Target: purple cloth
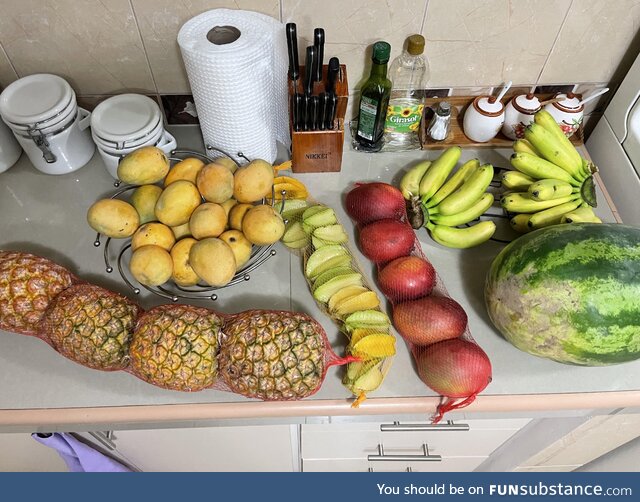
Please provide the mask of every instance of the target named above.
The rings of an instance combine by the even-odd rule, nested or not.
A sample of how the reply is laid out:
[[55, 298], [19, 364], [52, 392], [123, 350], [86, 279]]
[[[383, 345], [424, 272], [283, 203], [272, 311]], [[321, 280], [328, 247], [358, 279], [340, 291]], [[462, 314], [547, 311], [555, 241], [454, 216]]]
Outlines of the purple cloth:
[[131, 472], [130, 470], [118, 462], [110, 458], [78, 440], [68, 433], [54, 433], [47, 437], [42, 437], [35, 433], [31, 435], [35, 440], [57, 451], [60, 456], [65, 462], [71, 472]]

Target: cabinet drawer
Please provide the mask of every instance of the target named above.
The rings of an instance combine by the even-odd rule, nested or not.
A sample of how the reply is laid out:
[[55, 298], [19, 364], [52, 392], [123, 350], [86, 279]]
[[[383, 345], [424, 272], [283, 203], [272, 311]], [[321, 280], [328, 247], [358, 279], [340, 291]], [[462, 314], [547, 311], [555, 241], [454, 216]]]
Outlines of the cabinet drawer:
[[463, 421], [470, 426], [468, 431], [437, 430], [433, 431], [381, 432], [379, 423], [363, 424], [342, 424], [302, 425], [302, 458], [307, 459], [322, 459], [339, 458], [366, 459], [367, 455], [377, 453], [378, 444], [382, 444], [388, 454], [420, 454], [423, 444], [427, 444], [430, 453], [448, 457], [482, 457], [487, 456], [525, 425], [530, 420], [481, 420]]
[[369, 462], [365, 459], [303, 459], [303, 463], [302, 468], [303, 472], [367, 472], [371, 468], [375, 472], [403, 472], [409, 469], [413, 472], [471, 472], [487, 459], [487, 457], [445, 457], [439, 462]]

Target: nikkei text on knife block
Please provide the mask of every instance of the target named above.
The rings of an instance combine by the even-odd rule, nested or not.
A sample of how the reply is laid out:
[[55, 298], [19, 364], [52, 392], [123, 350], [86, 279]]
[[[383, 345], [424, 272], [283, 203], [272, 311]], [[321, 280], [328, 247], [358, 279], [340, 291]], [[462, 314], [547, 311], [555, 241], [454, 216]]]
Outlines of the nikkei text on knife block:
[[[340, 64], [340, 72], [335, 84], [335, 93], [337, 98], [336, 111], [336, 117], [333, 130], [299, 131], [294, 131], [293, 126], [291, 100], [294, 89], [294, 82], [289, 79], [289, 115], [292, 143], [292, 172], [297, 173], [326, 172], [339, 172], [341, 168], [344, 138], [344, 122], [348, 99], [348, 86], [346, 66]], [[323, 65], [323, 77], [322, 82], [314, 82], [313, 94], [317, 95], [322, 92], [326, 92], [325, 85], [328, 69], [328, 65]], [[297, 92], [301, 94], [304, 92], [304, 82], [303, 77], [305, 73], [304, 66], [300, 66], [300, 77], [297, 81]]]

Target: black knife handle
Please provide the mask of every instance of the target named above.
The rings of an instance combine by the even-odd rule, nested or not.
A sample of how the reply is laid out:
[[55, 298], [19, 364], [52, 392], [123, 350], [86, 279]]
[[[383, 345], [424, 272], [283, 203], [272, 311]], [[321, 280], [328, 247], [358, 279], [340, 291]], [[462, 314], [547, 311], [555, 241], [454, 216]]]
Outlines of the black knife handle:
[[302, 97], [299, 93], [295, 92], [292, 96], [292, 119], [294, 131], [300, 131], [301, 127], [301, 111], [300, 109], [302, 105]]
[[325, 118], [325, 125], [327, 130], [333, 130], [337, 104], [337, 98], [334, 92], [327, 95], [327, 102], [328, 100]]
[[311, 120], [311, 108], [310, 104], [311, 100], [309, 94], [304, 94], [302, 97], [302, 118], [301, 129], [305, 131], [310, 130]]
[[296, 94], [297, 98], [296, 97], [297, 103], [297, 127], [296, 131], [304, 130], [305, 108], [304, 95], [300, 94]]
[[288, 51], [289, 69], [289, 76], [291, 80], [296, 81], [299, 77], [299, 63], [297, 43], [297, 28], [295, 23], [286, 23], [286, 34]]
[[327, 93], [319, 93], [319, 102], [318, 125], [320, 130], [326, 130], [326, 122], [325, 120], [327, 104]]
[[306, 49], [305, 72], [305, 93], [310, 96], [313, 91], [313, 84], [314, 80], [313, 67], [315, 63], [316, 57], [316, 50], [314, 46], [308, 46]]
[[328, 64], [327, 81], [327, 86], [326, 91], [329, 93], [335, 93], [335, 84], [338, 78], [339, 73], [340, 69], [340, 63], [338, 57], [331, 57]]
[[310, 130], [319, 130], [319, 96], [311, 96], [311, 125]]
[[323, 28], [314, 28], [314, 47], [316, 47], [316, 59], [314, 67], [314, 80], [318, 82], [322, 82], [323, 63], [324, 49], [325, 37], [325, 33]]

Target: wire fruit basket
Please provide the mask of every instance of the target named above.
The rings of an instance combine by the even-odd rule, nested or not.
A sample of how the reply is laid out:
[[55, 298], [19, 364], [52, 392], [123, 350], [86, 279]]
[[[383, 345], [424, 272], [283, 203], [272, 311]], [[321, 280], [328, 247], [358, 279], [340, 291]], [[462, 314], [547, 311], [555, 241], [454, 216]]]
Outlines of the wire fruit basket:
[[[170, 280], [160, 286], [150, 286], [141, 284], [133, 278], [129, 270], [128, 263], [131, 256], [131, 238], [125, 239], [114, 239], [107, 237], [104, 243], [103, 256], [106, 272], [110, 274], [117, 270], [124, 283], [137, 295], [144, 289], [160, 297], [176, 302], [181, 299], [194, 300], [210, 300], [215, 301], [219, 298], [217, 291], [250, 280], [250, 274], [272, 257], [277, 254], [273, 244], [266, 246], [252, 246], [250, 258], [236, 273], [229, 283], [223, 286], [212, 286], [201, 283], [187, 287], [180, 286]], [[214, 160], [201, 152], [183, 149], [175, 149], [170, 152], [169, 159], [171, 163], [171, 169], [176, 163], [191, 157], [195, 157], [208, 164]], [[117, 189], [109, 198], [114, 199], [123, 199], [139, 186], [135, 185], [123, 185], [119, 180], [113, 183]], [[207, 144], [206, 151], [216, 151], [235, 161], [233, 157], [224, 151]], [[102, 234], [98, 233], [93, 243], [96, 248], [102, 245]], [[242, 152], [238, 152], [237, 157], [251, 162]], [[272, 188], [271, 204], [275, 204], [276, 198]], [[280, 205], [280, 214], [284, 207], [284, 196]], [[264, 199], [260, 202], [265, 205], [268, 201]]]

